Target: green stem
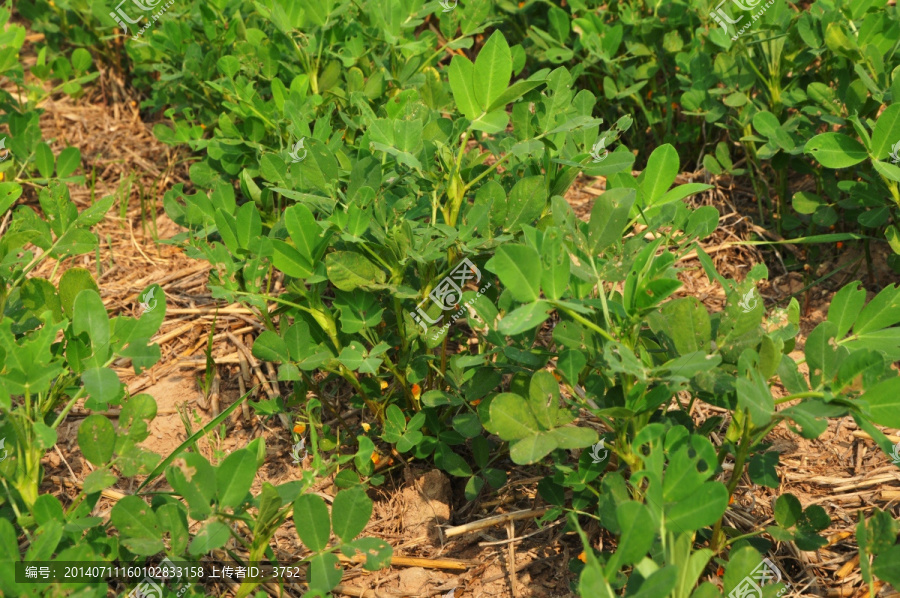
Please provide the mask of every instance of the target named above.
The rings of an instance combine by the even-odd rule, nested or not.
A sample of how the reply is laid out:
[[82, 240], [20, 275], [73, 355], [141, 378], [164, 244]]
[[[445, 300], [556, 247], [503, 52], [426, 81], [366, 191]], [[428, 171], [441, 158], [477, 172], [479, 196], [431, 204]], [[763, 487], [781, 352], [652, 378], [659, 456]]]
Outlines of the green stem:
[[611, 336], [608, 332], [586, 318], [574, 311], [556, 302], [551, 302], [551, 304], [559, 310], [567, 314], [575, 320], [599, 334], [609, 341], [612, 342], [617, 342], [615, 338]]

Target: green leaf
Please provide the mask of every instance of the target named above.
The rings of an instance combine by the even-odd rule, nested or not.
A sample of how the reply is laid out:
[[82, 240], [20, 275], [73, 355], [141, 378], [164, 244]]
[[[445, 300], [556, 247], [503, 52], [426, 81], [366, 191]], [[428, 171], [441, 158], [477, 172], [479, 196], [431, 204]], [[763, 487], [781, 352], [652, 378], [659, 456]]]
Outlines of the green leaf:
[[38, 144], [35, 150], [35, 163], [42, 178], [49, 179], [53, 174], [55, 166], [55, 159], [52, 150], [48, 144], [42, 142]]
[[627, 188], [621, 187], [606, 191], [595, 200], [588, 227], [589, 237], [589, 242], [594, 253], [599, 252], [621, 239], [628, 221], [628, 217], [636, 198], [636, 190]]
[[5, 182], [0, 184], [0, 216], [2, 216], [16, 201], [22, 194], [22, 190], [21, 186], [14, 182]]
[[692, 532], [713, 524], [725, 513], [728, 501], [728, 492], [724, 484], [713, 481], [704, 483], [692, 496], [671, 506], [666, 507], [666, 520], [667, 528], [683, 532]]
[[493, 134], [498, 133], [506, 129], [508, 122], [508, 114], [502, 109], [483, 114], [472, 120], [472, 129], [485, 132], [489, 134]]
[[[166, 479], [175, 491], [183, 497], [190, 510], [191, 518], [199, 520], [203, 520], [212, 512], [211, 503], [216, 494], [216, 478], [215, 471], [208, 461], [201, 455], [197, 453], [185, 453], [181, 456], [173, 459], [170, 467], [166, 467]], [[164, 461], [159, 465], [164, 467], [168, 464]], [[178, 454], [179, 450], [175, 450], [172, 455]]]
[[56, 444], [58, 440], [58, 436], [56, 430], [40, 421], [38, 421], [33, 423], [32, 429], [35, 435], [37, 449], [48, 450]]
[[253, 202], [248, 202], [239, 208], [236, 217], [236, 230], [238, 242], [242, 248], [249, 249], [255, 240], [261, 235], [262, 229], [261, 219], [259, 211]]
[[792, 198], [792, 204], [795, 210], [796, 211], [801, 214], [812, 214], [821, 206], [825, 204], [824, 200], [816, 194], [805, 191], [801, 191], [794, 194]]
[[94, 289], [87, 289], [80, 292], [75, 300], [74, 305], [73, 329], [76, 335], [86, 332], [91, 340], [95, 358], [101, 362], [106, 360], [110, 336], [110, 328], [108, 315], [100, 297]]
[[859, 400], [868, 403], [870, 418], [876, 424], [893, 428], [900, 428], [900, 377], [894, 377], [876, 384], [861, 396]]
[[768, 138], [772, 138], [775, 137], [777, 131], [781, 129], [782, 126], [775, 115], [767, 111], [761, 111], [754, 115], [752, 120], [754, 129], [762, 135]]
[[900, 543], [879, 554], [875, 557], [872, 570], [874, 575], [895, 587], [900, 587]]
[[899, 98], [895, 98], [893, 103], [886, 108], [878, 118], [872, 134], [871, 149], [871, 155], [876, 160], [884, 160], [891, 153], [893, 145], [900, 142], [900, 103], [896, 103]]
[[236, 510], [247, 496], [257, 471], [256, 456], [250, 450], [243, 449], [231, 452], [216, 469], [216, 483], [219, 507], [229, 507]]
[[364, 567], [367, 571], [374, 571], [389, 567], [393, 551], [391, 545], [385, 541], [377, 538], [361, 538], [354, 541], [350, 546], [365, 555], [366, 559]]
[[476, 98], [473, 81], [474, 65], [469, 59], [461, 55], [454, 56], [447, 70], [452, 93], [458, 108], [468, 120], [473, 121], [481, 114], [482, 110]]
[[316, 495], [310, 494], [302, 494], [294, 504], [293, 515], [294, 522], [298, 535], [305, 546], [312, 551], [319, 551], [326, 548], [331, 534], [330, 516], [326, 505], [323, 499]]
[[98, 414], [94, 414], [87, 417], [79, 427], [77, 433], [78, 443], [83, 455], [88, 461], [97, 466], [102, 466], [109, 462], [113, 454], [116, 436], [113, 424], [104, 416]]
[[80, 213], [76, 220], [76, 225], [86, 227], [93, 226], [100, 222], [112, 206], [115, 200], [115, 196], [108, 196], [98, 201]]
[[585, 448], [597, 443], [599, 439], [596, 431], [592, 429], [584, 427], [568, 426], [564, 426], [553, 429], [549, 431], [550, 436], [554, 439], [558, 448], [571, 450], [572, 449]]
[[820, 383], [831, 381], [836, 373], [838, 362], [838, 354], [834, 342], [837, 327], [831, 320], [820, 323], [809, 335], [805, 347], [805, 353], [809, 369], [810, 381], [813, 388], [817, 387]]
[[22, 305], [33, 314], [39, 316], [48, 310], [53, 314], [53, 320], [58, 323], [62, 318], [63, 314], [59, 297], [53, 284], [47, 280], [42, 278], [33, 277], [27, 279], [23, 284], [21, 288], [21, 297]]
[[796, 497], [790, 494], [783, 494], [777, 498], [774, 510], [774, 516], [778, 525], [787, 528], [792, 527], [802, 518], [802, 505]]
[[83, 48], [76, 48], [71, 55], [71, 62], [73, 69], [77, 72], [83, 72], [90, 68], [92, 62], [92, 58], [90, 52]]
[[570, 277], [571, 260], [562, 240], [561, 233], [555, 229], [550, 229], [545, 235], [541, 250], [542, 256], [542, 266], [541, 287], [545, 297], [551, 300], [557, 300], [561, 298], [567, 289]]
[[72, 317], [75, 300], [79, 293], [83, 290], [88, 289], [92, 289], [99, 295], [100, 290], [89, 271], [83, 268], [76, 267], [66, 270], [63, 274], [59, 283], [59, 294], [62, 307], [67, 316]]
[[290, 361], [290, 357], [287, 345], [283, 339], [276, 333], [265, 329], [255, 341], [252, 348], [252, 354], [256, 357], [265, 361], [278, 362], [286, 362]]
[[86, 390], [89, 395], [92, 404], [101, 405], [105, 405], [111, 402], [115, 403], [124, 395], [123, 386], [116, 372], [108, 368], [92, 368], [84, 371], [82, 378]]
[[538, 87], [544, 84], [544, 80], [538, 80], [531, 79], [527, 80], [520, 80], [515, 82], [496, 98], [492, 100], [490, 104], [486, 109], [487, 113], [495, 110], [503, 108], [509, 103], [514, 101], [529, 91]]
[[310, 593], [316, 592], [327, 593], [340, 583], [343, 573], [337, 556], [331, 553], [324, 553], [312, 557], [309, 562], [309, 583]]
[[495, 254], [485, 265], [487, 270], [496, 274], [505, 288], [507, 288], [516, 300], [523, 303], [535, 301], [539, 298], [541, 274], [540, 267], [534, 267], [540, 263], [540, 256], [536, 250], [524, 245], [516, 244], [512, 245], [503, 245], [498, 248]]
[[505, 440], [515, 440], [527, 437], [539, 430], [539, 425], [525, 399], [513, 393], [501, 393], [491, 402], [489, 411], [491, 430]]
[[499, 331], [505, 335], [514, 336], [532, 329], [540, 325], [549, 318], [549, 313], [551, 310], [551, 305], [545, 301], [538, 301], [523, 305], [504, 316], [498, 326]]
[[295, 204], [286, 209], [284, 213], [285, 226], [297, 250], [308, 260], [312, 260], [316, 254], [316, 249], [320, 241], [322, 230], [317, 223], [311, 211], [304, 204]]
[[848, 136], [838, 133], [824, 133], [811, 138], [805, 147], [805, 151], [813, 156], [819, 163], [828, 168], [838, 169], [855, 165], [864, 160], [868, 155], [864, 146], [858, 141]]
[[491, 36], [481, 49], [474, 64], [473, 79], [475, 100], [480, 108], [484, 111], [507, 90], [512, 74], [512, 61], [511, 52], [505, 37], [498, 29]]
[[834, 323], [836, 327], [835, 338], [840, 339], [845, 337], [864, 308], [867, 293], [859, 287], [859, 281], [846, 285], [835, 294], [828, 309], [827, 320]]
[[116, 483], [117, 477], [111, 473], [107, 468], [99, 468], [89, 474], [84, 480], [82, 489], [85, 495], [93, 494], [101, 491], [111, 486]]
[[231, 537], [231, 530], [228, 525], [218, 520], [211, 520], [204, 525], [190, 543], [188, 551], [192, 556], [198, 556], [208, 553], [225, 545]]
[[343, 291], [351, 291], [358, 288], [370, 288], [384, 283], [386, 277], [384, 271], [362, 255], [354, 252], [346, 251], [337, 251], [326, 255], [325, 263], [328, 278], [337, 288]]
[[344, 542], [350, 542], [360, 534], [368, 522], [373, 510], [373, 504], [362, 488], [357, 488], [342, 490], [336, 495], [332, 507], [332, 524], [335, 535]]
[[150, 556], [163, 549], [163, 533], [156, 515], [150, 507], [142, 498], [132, 495], [127, 495], [117, 502], [113, 507], [110, 514], [110, 521], [117, 529], [123, 538], [123, 543], [133, 552], [140, 555]]
[[628, 501], [617, 505], [616, 510], [616, 516], [621, 532], [618, 545], [607, 566], [607, 572], [612, 573], [622, 566], [632, 565], [642, 560], [652, 546], [655, 535], [655, 530], [650, 512], [645, 505], [637, 501]]
[[670, 144], [664, 144], [653, 151], [648, 159], [647, 166], [638, 179], [642, 195], [642, 206], [653, 206], [661, 199], [675, 181], [680, 166], [677, 150]]
[[547, 202], [547, 195], [544, 177], [540, 176], [533, 176], [520, 179], [510, 191], [507, 203], [507, 210], [504, 228], [514, 232], [526, 224], [531, 224], [539, 218]]
[[780, 483], [777, 471], [777, 467], [779, 460], [779, 453], [772, 452], [757, 454], [752, 456], [748, 467], [748, 471], [750, 478], [753, 483], [775, 489], [779, 488]]
[[81, 160], [81, 154], [79, 149], [75, 147], [66, 147], [60, 154], [57, 160], [56, 168], [57, 170], [57, 176], [60, 178], [65, 178], [69, 176], [80, 166]]
[[863, 309], [856, 321], [853, 332], [859, 335], [880, 330], [894, 325], [900, 322], [900, 290], [894, 283], [887, 286], [881, 291]]
[[464, 459], [456, 453], [445, 443], [439, 442], [435, 450], [434, 457], [435, 463], [439, 468], [456, 477], [468, 477], [473, 475], [472, 469]]
[[273, 251], [273, 264], [277, 269], [294, 278], [304, 279], [310, 276], [313, 271], [313, 266], [310, 260], [295, 248], [283, 241], [276, 239], [271, 240]]
[[536, 432], [529, 436], [515, 442], [510, 449], [510, 456], [515, 463], [522, 465], [532, 464], [535, 463], [557, 448], [557, 444], [554, 438], [550, 434], [543, 432]]

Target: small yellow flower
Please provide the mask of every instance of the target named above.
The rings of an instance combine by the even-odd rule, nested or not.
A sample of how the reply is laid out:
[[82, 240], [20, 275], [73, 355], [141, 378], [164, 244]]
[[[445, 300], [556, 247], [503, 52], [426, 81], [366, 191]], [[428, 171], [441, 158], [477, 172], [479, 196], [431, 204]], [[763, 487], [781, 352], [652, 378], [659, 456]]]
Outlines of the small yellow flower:
[[472, 407], [473, 406], [478, 406], [482, 401], [482, 399], [477, 399], [471, 402]]
[[365, 422], [361, 424], [362, 427], [365, 432], [369, 432], [371, 428], [371, 425]]
[[411, 388], [412, 396], [417, 400], [418, 400], [421, 394], [421, 389], [419, 385], [417, 384], [413, 384]]
[[304, 434], [307, 428], [306, 424], [302, 423], [298, 423], [294, 426], [293, 431], [298, 434]]
[[387, 389], [389, 385], [387, 381], [382, 380], [380, 383], [381, 390], [383, 390]]
[[2, 172], [0, 172], [0, 181], [1, 183], [4, 179], [4, 173]]
[[586, 564], [586, 553], [587, 552], [583, 551], [578, 555], [577, 559], [581, 561]]
[[380, 454], [376, 451], [375, 453], [374, 451], [371, 457], [372, 462], [377, 466], [381, 460], [382, 458]]

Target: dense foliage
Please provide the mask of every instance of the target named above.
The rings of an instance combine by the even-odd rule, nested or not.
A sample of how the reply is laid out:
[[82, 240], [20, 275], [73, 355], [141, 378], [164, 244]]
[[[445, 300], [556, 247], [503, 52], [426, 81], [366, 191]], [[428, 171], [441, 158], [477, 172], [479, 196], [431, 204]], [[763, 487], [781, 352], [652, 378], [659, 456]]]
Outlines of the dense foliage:
[[[831, 418], [852, 417], [887, 453], [892, 447], [876, 425], [900, 428], [900, 288], [887, 286], [868, 302], [858, 282], [842, 287], [804, 347], [807, 376], [791, 356], [799, 330], [799, 304], [768, 310], [753, 294], [769, 271], [759, 264], [741, 282], [721, 277], [699, 243], [718, 228], [715, 207], [688, 208], [688, 199], [713, 185], [674, 183], [681, 168], [702, 164], [711, 176], [748, 176], [758, 195], [761, 220], [811, 243], [885, 238], [899, 254], [900, 168], [886, 161], [900, 135], [895, 52], [900, 33], [896, 9], [881, 2], [818, 1], [800, 13], [777, 1], [739, 38], [717, 25], [706, 2], [520, 3], [390, 1], [177, 0], [152, 24], [114, 24], [105, 6], [84, 0], [23, 1], [15, 7], [47, 40], [27, 73], [18, 55], [26, 32], [0, 9], [0, 63], [7, 78], [27, 93], [0, 95], [11, 160], [0, 164], [0, 434], [11, 457], [0, 462], [1, 560], [139, 562], [158, 555], [191, 562], [237, 538], [253, 561], [275, 559], [269, 541], [291, 514], [308, 563], [310, 592], [327, 593], [341, 581], [336, 552], [365, 554], [368, 570], [388, 565], [392, 547], [380, 540], [359, 537], [373, 510], [365, 489], [384, 482], [372, 464], [377, 442], [464, 480], [468, 500], [506, 483], [504, 461], [536, 466], [549, 521], [564, 517], [585, 543], [577, 590], [584, 596], [717, 597], [724, 590], [701, 579], [721, 564], [725, 594], [738, 587], [776, 542], [794, 542], [801, 551], [821, 548], [830, 519], [824, 509], [783, 493], [775, 504], [775, 525], [743, 535], [723, 518], [741, 477], [778, 489], [778, 456], [764, 439], [780, 423], [807, 439], [818, 438]], [[127, 357], [137, 373], [159, 361], [159, 347], [150, 342], [166, 316], [162, 288], [145, 289], [159, 304], [139, 317], [109, 317], [91, 273], [64, 260], [97, 249], [93, 228], [113, 204], [107, 197], [78, 213], [66, 184], [84, 184], [77, 148], [54, 154], [40, 133], [38, 103], [48, 93], [78, 94], [95, 76], [94, 61], [145, 92], [145, 113], [165, 115], [153, 131], [162, 142], [191, 150], [190, 183], [176, 184], [163, 198], [165, 212], [186, 231], [170, 241], [214, 266], [208, 285], [216, 298], [248, 305], [265, 328], [251, 349], [257, 358], [275, 363], [290, 395], [252, 404], [259, 415], [298, 414], [308, 425], [312, 464], [296, 482], [249, 491], [266, 454], [262, 438], [212, 464], [191, 447], [246, 399], [247, 394], [166, 456], [139, 447], [157, 410], [153, 396], [129, 396], [110, 363]], [[93, 412], [121, 405], [117, 424], [96, 412], [79, 426], [78, 444], [94, 468], [74, 505], [43, 493], [41, 457], [56, 444], [56, 428], [80, 399]], [[857, 527], [864, 581], [898, 583], [897, 521], [879, 511]], [[716, 314], [682, 292], [677, 265], [692, 251], [728, 303]], [[16, 585], [12, 571], [0, 567], [0, 589], [6, 595], [107, 595], [104, 582]], [[342, 411], [322, 388], [336, 381], [348, 387], [371, 428], [333, 428], [321, 422]], [[563, 197], [580, 173], [607, 178], [587, 221], [579, 220]], [[117, 502], [106, 521], [91, 514], [102, 490], [138, 475], [137, 492]], [[338, 492], [331, 509], [310, 490], [317, 479], [336, 473]], [[582, 528], [592, 517], [618, 541], [598, 552]], [[689, 414], [698, 400], [728, 411], [697, 425]], [[65, 270], [57, 283], [30, 274], [45, 259]], [[789, 181], [807, 175], [817, 190], [791, 193]], [[162, 475], [172, 492], [143, 491]], [[37, 198], [40, 210], [18, 203], [24, 189]], [[238, 596], [253, 594], [258, 583], [244, 582]], [[725, 440], [717, 447], [708, 436], [721, 427]]]

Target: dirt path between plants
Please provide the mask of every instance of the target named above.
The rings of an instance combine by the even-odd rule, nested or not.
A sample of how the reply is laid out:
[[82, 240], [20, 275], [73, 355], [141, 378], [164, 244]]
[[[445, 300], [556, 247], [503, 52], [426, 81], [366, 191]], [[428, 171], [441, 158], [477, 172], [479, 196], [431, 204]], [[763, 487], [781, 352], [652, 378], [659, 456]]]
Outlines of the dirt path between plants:
[[[95, 88], [77, 103], [67, 100], [46, 103], [41, 125], [55, 149], [70, 144], [81, 148], [85, 171], [95, 188], [72, 187], [72, 197], [82, 210], [95, 198], [113, 194], [120, 198], [98, 230], [102, 242], [99, 256], [84, 256], [64, 266], [83, 266], [96, 274], [110, 315], [135, 311], [138, 293], [149, 284], [159, 283], [167, 293], [167, 317], [157, 337], [163, 357], [153, 369], [136, 376], [127, 363], [114, 364], [132, 394], [148, 392], [160, 406], [145, 447], [164, 456], [259, 379], [274, 380], [274, 372], [244, 355], [260, 328], [243, 307], [216, 304], [205, 286], [209, 264], [191, 259], [172, 246], [155, 243], [180, 232], [162, 210], [162, 195], [179, 181], [188, 184], [186, 155], [156, 141], [128, 92], [109, 79], [103, 83], [108, 104]], [[575, 576], [569, 568], [582, 550], [576, 535], [563, 533], [561, 524], [538, 529], [532, 518], [447, 539], [437, 532], [439, 526], [457, 525], [504, 513], [543, 506], [535, 488], [543, 473], [539, 467], [524, 468], [505, 462], [509, 483], [497, 492], [484, 492], [474, 504], [464, 500], [462, 483], [422, 464], [388, 466], [386, 484], [371, 491], [376, 507], [366, 533], [391, 542], [395, 556], [464, 559], [472, 563], [464, 572], [417, 566], [399, 566], [373, 573], [350, 567], [341, 583], [344, 594], [375, 596], [436, 596], [455, 592], [455, 597], [510, 596], [515, 598], [568, 596]], [[819, 439], [808, 442], [781, 425], [769, 437], [773, 449], [781, 452], [780, 491], [742, 483], [726, 521], [748, 534], [771, 523], [773, 502], [778, 493], [793, 492], [804, 504], [822, 504], [832, 519], [829, 546], [816, 552], [801, 552], [780, 544], [775, 558], [794, 586], [789, 596], [863, 596], [854, 537], [858, 510], [896, 509], [900, 498], [900, 472], [849, 419], [833, 422]], [[790, 272], [773, 250], [727, 244], [748, 239], [756, 231], [749, 218], [756, 207], [744, 189], [729, 189], [730, 180], [715, 180], [718, 188], [695, 199], [696, 204], [716, 205], [722, 215], [721, 226], [704, 244], [722, 274], [739, 279], [755, 264], [765, 260], [770, 270], [769, 282], [758, 289], [768, 307], [783, 302], [813, 280], [858, 257], [858, 253], [837, 251], [826, 262]], [[240, 408], [223, 425], [196, 446], [209, 459], [215, 461], [259, 436], [264, 436], [269, 457], [253, 485], [256, 493], [264, 480], [276, 485], [299, 477], [300, 471], [290, 458], [290, 432], [278, 417], [263, 418]], [[75, 433], [86, 412], [76, 408], [59, 430], [59, 445], [45, 456], [46, 477], [42, 491], [55, 493], [66, 506], [77, 492], [50, 480], [51, 476], [82, 481], [93, 469], [79, 452]], [[849, 268], [800, 297], [802, 313], [801, 351], [806, 334], [825, 317], [831, 295], [854, 271]], [[708, 283], [696, 259], [682, 260], [683, 293], [698, 297], [711, 311], [723, 308], [724, 295]], [[196, 381], [206, 367], [205, 346], [215, 318], [214, 358], [218, 366], [218, 393], [207, 402]], [[580, 216], [585, 217], [604, 180], [579, 180], [567, 198]], [[302, 559], [303, 551], [289, 520], [273, 539], [281, 560]], [[884, 265], [884, 256], [876, 255], [870, 295], [897, 278]], [[598, 548], [609, 547], [610, 538], [592, 523], [587, 529]], [[699, 422], [721, 412], [712, 406], [698, 405], [692, 414]], [[96, 515], [107, 516], [115, 498], [101, 498]], [[230, 588], [209, 586], [209, 595], [232, 596]], [[287, 391], [274, 382], [258, 398]], [[331, 496], [335, 490], [328, 479], [315, 489]], [[349, 424], [360, 423], [358, 412], [349, 412]], [[684, 180], [702, 180], [702, 174], [685, 173]], [[27, 189], [28, 202], [37, 205], [33, 190]], [[35, 274], [50, 277], [51, 264]], [[719, 443], [724, 428], [711, 435]], [[121, 493], [132, 493], [133, 487], [119, 487]], [[163, 479], [154, 488], [165, 488]]]

